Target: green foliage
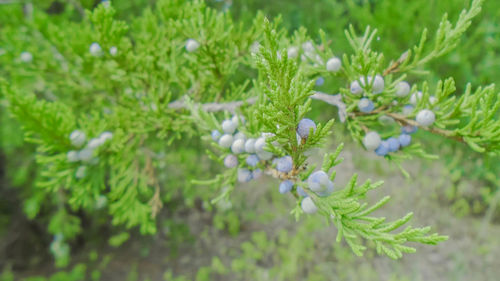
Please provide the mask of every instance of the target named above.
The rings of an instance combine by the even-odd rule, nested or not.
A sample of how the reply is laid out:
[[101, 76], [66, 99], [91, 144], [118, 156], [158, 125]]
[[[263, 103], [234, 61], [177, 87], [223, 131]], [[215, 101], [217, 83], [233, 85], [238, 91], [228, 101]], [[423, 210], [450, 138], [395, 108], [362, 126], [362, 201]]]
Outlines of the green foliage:
[[[316, 115], [317, 90], [336, 93], [346, 108], [347, 119], [345, 125], [354, 140], [360, 142], [367, 131], [378, 130], [384, 138], [397, 134], [401, 125], [415, 125], [428, 132], [416, 134], [414, 144], [386, 157], [399, 165], [405, 160], [415, 156], [428, 157], [425, 136], [432, 134], [465, 143], [479, 155], [486, 155], [494, 163], [500, 149], [500, 100], [493, 86], [478, 87], [474, 92], [470, 83], [459, 96], [453, 77], [432, 84], [440, 75], [425, 76], [425, 66], [435, 59], [444, 57], [461, 43], [461, 39], [481, 9], [482, 1], [476, 0], [451, 23], [445, 15], [437, 27], [434, 45], [427, 47], [427, 30], [423, 30], [420, 42], [414, 48], [398, 43], [398, 49], [385, 44], [380, 52], [371, 50], [380, 46], [376, 29], [366, 28], [362, 36], [356, 34], [370, 20], [377, 29], [376, 19], [392, 13], [401, 14], [402, 4], [385, 12], [387, 1], [379, 5], [347, 1], [342, 9], [333, 10], [339, 15], [337, 22], [329, 21], [321, 31], [316, 25], [311, 33], [301, 26], [290, 36], [278, 16], [272, 23], [262, 13], [252, 14], [251, 19], [210, 8], [204, 1], [162, 0], [126, 22], [126, 4], [108, 5], [102, 4], [76, 18], [82, 7], [91, 8], [91, 3], [67, 3], [59, 16], [44, 13], [50, 3], [37, 3], [33, 17], [29, 19], [11, 7], [0, 7], [0, 11], [12, 12], [12, 17], [0, 20], [3, 26], [0, 35], [5, 53], [0, 58], [0, 106], [8, 110], [9, 117], [1, 112], [1, 121], [6, 120], [9, 138], [0, 145], [11, 156], [23, 149], [21, 156], [26, 164], [10, 176], [12, 183], [19, 187], [24, 211], [28, 218], [48, 221], [46, 230], [53, 236], [51, 250], [59, 267], [69, 264], [69, 248], [78, 236], [85, 236], [84, 218], [96, 219], [96, 224], [111, 222], [119, 231], [111, 236], [108, 243], [116, 248], [129, 239], [129, 231], [136, 228], [143, 234], [157, 234], [156, 218], [164, 207], [169, 214], [181, 204], [193, 208], [199, 199], [207, 210], [220, 209], [212, 221], [215, 227], [237, 236], [242, 225], [237, 214], [222, 211], [231, 201], [231, 194], [238, 186], [238, 168], [243, 168], [246, 154], [238, 155], [240, 166], [222, 171], [209, 160], [220, 163], [231, 153], [215, 144], [208, 150], [199, 139], [209, 140], [208, 132], [221, 129], [219, 120], [231, 118], [230, 112], [248, 120], [239, 130], [254, 139], [266, 133], [267, 150], [277, 157], [288, 155], [294, 160], [291, 173], [278, 173], [272, 160], [259, 161], [258, 167], [273, 178], [293, 180], [295, 204], [287, 207], [298, 220], [302, 215], [297, 187], [303, 188], [319, 209], [319, 214], [337, 227], [337, 242], [346, 241], [356, 255], [362, 255], [367, 246], [373, 246], [378, 253], [396, 259], [416, 250], [406, 242], [436, 244], [447, 237], [429, 233], [430, 227], [396, 230], [409, 222], [412, 213], [391, 222], [371, 214], [388, 203], [388, 196], [371, 206], [364, 202], [367, 192], [380, 186], [381, 182], [357, 184], [357, 176], [353, 175], [350, 184], [326, 197], [321, 197], [308, 188], [307, 178], [316, 169], [311, 160], [315, 148], [324, 147], [334, 128], [332, 114], [305, 138], [297, 141], [296, 129], [301, 119]], [[272, 248], [265, 233], [255, 233], [250, 242], [242, 244], [243, 259], [231, 263], [232, 271], [248, 273], [253, 270], [245, 261], [263, 259], [262, 251]], [[68, 138], [76, 130], [83, 132], [89, 140], [97, 138], [104, 132], [112, 132], [112, 139], [93, 150], [91, 161], [70, 161], [67, 153], [81, 149]], [[374, 94], [372, 82], [365, 85], [366, 96], [374, 101], [376, 109], [368, 113], [361, 113], [356, 106], [360, 97], [352, 94], [346, 85], [354, 81], [365, 81], [378, 74], [383, 75], [386, 87], [381, 94]], [[411, 93], [421, 90], [422, 96], [409, 116], [400, 113], [410, 96], [393, 103], [396, 84], [405, 79], [414, 81]], [[335, 181], [334, 167], [340, 163], [339, 155], [343, 145], [339, 145], [336, 152], [324, 155], [322, 169]], [[431, 107], [436, 115], [436, 123], [430, 127], [419, 126], [414, 119], [417, 112]], [[348, 11], [360, 22], [345, 32], [347, 39], [342, 41], [338, 28], [333, 33], [333, 24], [347, 27], [348, 19], [339, 16]], [[352, 50], [342, 55], [342, 69], [338, 72], [326, 71], [325, 62], [336, 54], [347, 51], [349, 46]], [[291, 256], [285, 271], [272, 273], [284, 280], [294, 273], [293, 265], [301, 256]], [[169, 218], [164, 225], [178, 230], [172, 237], [189, 232]], [[202, 267], [195, 279], [208, 281], [212, 269]], [[187, 52], [185, 45], [188, 39], [197, 40], [199, 49]], [[219, 261], [213, 260], [215, 271], [221, 274], [227, 270]], [[325, 86], [314, 86], [314, 80], [323, 76], [329, 80]], [[102, 48], [98, 53], [89, 53], [89, 46], [95, 42]], [[394, 22], [381, 26], [383, 38], [393, 38], [385, 33]], [[34, 55], [30, 62], [20, 58], [24, 50]], [[396, 121], [390, 125], [381, 124], [379, 119], [384, 116]], [[298, 56], [288, 57], [290, 47], [297, 48]], [[423, 4], [408, 4], [411, 11], [417, 11]], [[30, 170], [34, 176], [30, 181], [14, 179], [26, 177]], [[385, 53], [400, 57], [387, 63]], [[339, 7], [340, 3], [320, 1], [324, 5]], [[26, 144], [22, 144], [18, 126], [22, 128]], [[61, 275], [54, 280], [81, 278]], [[281, 236], [283, 243], [300, 243]], [[321, 42], [317, 45], [310, 35], [318, 35]], [[305, 24], [320, 25], [314, 18]], [[432, 93], [437, 102], [428, 102]], [[413, 38], [417, 31], [404, 34]], [[191, 180], [195, 178], [209, 178], [213, 180]], [[168, 271], [165, 278], [175, 278]], [[495, 178], [491, 172], [484, 177]]]

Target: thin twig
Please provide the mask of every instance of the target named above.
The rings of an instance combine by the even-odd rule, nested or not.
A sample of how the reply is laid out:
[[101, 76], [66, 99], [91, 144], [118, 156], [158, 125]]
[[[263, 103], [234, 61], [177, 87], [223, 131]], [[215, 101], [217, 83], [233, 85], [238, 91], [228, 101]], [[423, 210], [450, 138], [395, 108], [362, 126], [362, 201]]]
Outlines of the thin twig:
[[[240, 107], [245, 104], [252, 105], [258, 100], [255, 96], [244, 101], [234, 101], [223, 103], [211, 103], [199, 104], [204, 111], [209, 112], [228, 111], [235, 114], [236, 109]], [[345, 122], [347, 116], [346, 107], [345, 103], [343, 103], [341, 94], [333, 95], [315, 91], [313, 95], [310, 96], [311, 99], [320, 100], [334, 106], [338, 107], [339, 111], [339, 118], [341, 122]], [[180, 99], [170, 103], [168, 107], [172, 109], [184, 109], [188, 107], [183, 97]]]

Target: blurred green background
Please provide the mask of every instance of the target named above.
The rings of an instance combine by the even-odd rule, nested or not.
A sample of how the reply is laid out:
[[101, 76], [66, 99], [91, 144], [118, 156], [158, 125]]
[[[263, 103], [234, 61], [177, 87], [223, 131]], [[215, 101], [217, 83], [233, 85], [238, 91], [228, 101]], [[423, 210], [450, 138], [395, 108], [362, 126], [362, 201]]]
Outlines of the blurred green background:
[[[188, 202], [181, 197], [158, 218], [161, 230], [156, 236], [144, 236], [118, 229], [88, 229], [72, 246], [73, 260], [67, 268], [56, 268], [47, 248], [52, 238], [43, 233], [44, 216], [34, 222], [29, 220], [19, 208], [34, 171], [33, 148], [23, 143], [21, 134], [16, 124], [1, 111], [0, 168], [0, 270], [0, 280], [291, 280], [497, 280], [500, 275], [500, 212], [498, 207], [500, 180], [500, 160], [498, 156], [477, 154], [457, 144], [428, 135], [425, 146], [442, 157], [439, 161], [410, 160], [404, 165], [411, 175], [411, 179], [404, 178], [397, 168], [374, 157], [350, 141], [346, 131], [338, 123], [333, 138], [326, 149], [331, 149], [341, 142], [347, 143], [343, 156], [346, 160], [337, 169], [337, 186], [342, 186], [353, 172], [358, 172], [361, 179], [383, 179], [386, 183], [379, 192], [393, 196], [393, 201], [379, 213], [393, 219], [412, 209], [415, 213], [414, 225], [430, 224], [439, 232], [450, 236], [450, 240], [437, 246], [417, 246], [418, 252], [396, 262], [368, 251], [364, 258], [355, 257], [346, 245], [335, 243], [335, 228], [326, 226], [320, 218], [312, 216], [297, 222], [288, 214], [293, 200], [277, 193], [277, 183], [266, 178], [251, 184], [234, 193], [233, 200], [215, 210], [203, 204], [197, 197], [206, 197], [207, 191], [191, 188]], [[306, 27], [312, 37], [318, 39], [318, 30], [323, 29], [332, 41], [333, 48], [339, 55], [350, 51], [343, 30], [352, 23], [359, 31], [370, 25], [380, 31], [373, 47], [394, 59], [417, 42], [424, 27], [434, 31], [445, 12], [454, 20], [463, 8], [468, 7], [469, 0], [396, 0], [344, 1], [333, 0], [297, 1], [244, 0], [240, 1], [207, 1], [211, 6], [221, 10], [229, 10], [235, 19], [249, 23], [259, 9], [271, 18], [281, 15], [284, 26], [291, 32], [302, 26]], [[481, 15], [476, 18], [457, 49], [429, 66], [428, 80], [432, 82], [451, 76], [455, 78], [459, 94], [469, 82], [475, 86], [499, 82], [500, 74], [500, 1], [486, 0]], [[100, 1], [60, 1], [44, 0], [35, 2], [36, 9], [44, 9], [53, 23], [64, 19], [80, 20], [78, 9], [92, 9]], [[119, 18], [129, 21], [154, 4], [155, 0], [112, 1]], [[18, 4], [3, 4], [0, 0], [0, 35], [5, 27], [23, 26], [23, 6]], [[171, 160], [196, 161], [201, 151], [177, 150]], [[327, 107], [315, 103], [313, 115], [326, 119], [332, 117]], [[201, 172], [186, 167], [186, 173]], [[182, 183], [182, 175], [171, 180]], [[166, 174], [175, 167], [166, 167]], [[101, 220], [109, 219], [103, 214]]]

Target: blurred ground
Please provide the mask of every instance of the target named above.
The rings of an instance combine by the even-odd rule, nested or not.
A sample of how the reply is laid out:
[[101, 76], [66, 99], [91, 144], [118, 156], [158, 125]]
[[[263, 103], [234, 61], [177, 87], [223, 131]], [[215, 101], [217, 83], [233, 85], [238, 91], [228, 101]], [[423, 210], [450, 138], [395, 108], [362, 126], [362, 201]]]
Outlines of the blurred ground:
[[[412, 161], [406, 167], [414, 177], [414, 181], [405, 179], [398, 169], [354, 145], [348, 145], [342, 155], [346, 160], [337, 167], [336, 187], [344, 186], [354, 172], [358, 170], [360, 182], [369, 178], [374, 180], [385, 179], [385, 186], [371, 194], [371, 201], [388, 194], [393, 198], [377, 215], [395, 219], [410, 211], [414, 212], [413, 226], [429, 225], [441, 234], [450, 235], [449, 240], [437, 246], [414, 245], [418, 249], [416, 254], [410, 254], [398, 261], [378, 256], [371, 250], [362, 258], [354, 257], [346, 245], [334, 243], [336, 231], [333, 227], [324, 227], [324, 222], [312, 217], [304, 217], [297, 224], [286, 211], [269, 214], [279, 209], [283, 210], [294, 205], [291, 197], [284, 197], [277, 192], [277, 183], [269, 177], [238, 188], [233, 197], [233, 204], [238, 210], [241, 221], [240, 233], [236, 236], [215, 228], [213, 214], [200, 208], [187, 210], [176, 215], [178, 220], [187, 224], [191, 235], [178, 241], [169, 241], [168, 236], [172, 229], [164, 229], [154, 237], [136, 237], [117, 250], [108, 246], [102, 248], [111, 261], [97, 266], [102, 274], [101, 280], [167, 280], [172, 278], [165, 277], [165, 272], [169, 271], [175, 276], [184, 275], [188, 278], [178, 280], [194, 280], [196, 273], [203, 266], [211, 267], [213, 257], [217, 256], [228, 269], [224, 274], [215, 274], [218, 280], [257, 280], [276, 280], [269, 271], [281, 266], [286, 269], [284, 263], [274, 252], [285, 251], [285, 256], [293, 256], [295, 250], [292, 238], [281, 247], [269, 245], [270, 251], [256, 249], [258, 258], [251, 259], [241, 244], [252, 239], [254, 232], [264, 231], [270, 240], [279, 241], [280, 231], [286, 230], [290, 237], [299, 237], [302, 251], [307, 251], [312, 257], [297, 256], [299, 260], [285, 265], [294, 266], [296, 280], [305, 280], [313, 274], [320, 272], [323, 277], [316, 280], [497, 280], [500, 275], [500, 225], [483, 224], [483, 217], [458, 217], [439, 196], [439, 189], [447, 188], [446, 172], [439, 161]], [[235, 260], [242, 261], [248, 268], [243, 268], [236, 274], [231, 273]], [[84, 261], [89, 253], [81, 250], [77, 259]]]

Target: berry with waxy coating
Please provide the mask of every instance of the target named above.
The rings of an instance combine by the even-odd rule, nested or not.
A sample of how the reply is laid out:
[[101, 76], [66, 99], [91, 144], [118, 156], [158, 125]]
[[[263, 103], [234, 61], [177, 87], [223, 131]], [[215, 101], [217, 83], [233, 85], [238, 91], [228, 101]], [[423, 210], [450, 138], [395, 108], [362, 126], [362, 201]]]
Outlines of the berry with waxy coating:
[[298, 47], [292, 46], [288, 48], [287, 53], [288, 58], [292, 58], [293, 59], [297, 57], [299, 52], [299, 51]]
[[237, 178], [239, 182], [247, 182], [251, 180], [252, 178], [252, 172], [250, 170], [242, 168], [239, 168], [237, 172]]
[[224, 148], [230, 148], [233, 142], [233, 136], [229, 134], [224, 134], [219, 140], [219, 145]]
[[400, 146], [400, 144], [397, 138], [391, 137], [390, 138], [386, 140], [389, 147], [389, 152], [394, 152], [399, 150]]
[[429, 126], [433, 124], [435, 120], [435, 113], [428, 109], [423, 109], [417, 114], [416, 119], [417, 123], [418, 123], [422, 126]]
[[315, 50], [313, 43], [311, 41], [307, 41], [302, 44], [302, 49], [303, 47], [304, 52], [308, 53], [312, 53], [316, 51]]
[[432, 105], [436, 103], [438, 101], [436, 97], [434, 96], [430, 96], [429, 99], [429, 103]]
[[213, 130], [211, 133], [212, 140], [214, 141], [218, 141], [221, 136], [221, 133], [217, 130]]
[[384, 156], [388, 154], [389, 152], [389, 146], [387, 142], [386, 141], [382, 141], [377, 149], [375, 149], [375, 153], [380, 156]]
[[363, 88], [362, 88], [357, 80], [356, 80], [352, 82], [351, 81], [350, 89], [351, 93], [357, 95], [362, 93], [363, 92]]
[[257, 155], [259, 158], [260, 159], [265, 161], [270, 160], [273, 156], [273, 154], [272, 153], [268, 151], [263, 150], [261, 151], [257, 151]]
[[239, 132], [237, 133], [233, 136], [234, 140], [236, 140], [240, 139], [244, 141], [245, 143], [246, 139], [246, 135], [243, 132]]
[[289, 156], [283, 156], [285, 157], [278, 158], [276, 163], [276, 169], [280, 172], [287, 173], [291, 171], [293, 167], [293, 162], [291, 157]]
[[222, 128], [225, 133], [228, 134], [233, 134], [235, 131], [237, 127], [237, 123], [236, 123], [231, 120], [224, 120], [222, 124]]
[[92, 54], [90, 55], [97, 56], [101, 55], [102, 51], [101, 46], [96, 42], [95, 42], [91, 44], [89, 48], [89, 52]]
[[324, 79], [323, 77], [319, 77], [319, 79], [318, 77], [315, 83], [316, 86], [321, 86], [323, 85], [325, 80]]
[[78, 152], [78, 157], [81, 161], [86, 162], [88, 162], [92, 160], [93, 156], [94, 150], [88, 147]]
[[316, 205], [315, 205], [313, 201], [310, 197], [305, 197], [307, 198], [302, 199], [301, 206], [302, 209], [305, 213], [310, 214], [316, 213], [318, 209]]
[[246, 139], [245, 146], [245, 151], [249, 153], [255, 153], [255, 147], [256, 139], [252, 138], [251, 138], [247, 140]]
[[279, 186], [279, 192], [282, 194], [284, 194], [291, 191], [293, 187], [293, 182], [289, 180], [284, 180], [286, 181], [281, 182]]
[[84, 178], [86, 175], [87, 167], [85, 166], [81, 166], [79, 167], [78, 167], [75, 173], [75, 177], [78, 179]]
[[185, 44], [185, 47], [188, 52], [192, 52], [196, 51], [199, 47], [200, 45], [196, 40], [192, 39], [188, 39]]
[[328, 196], [333, 193], [334, 189], [334, 187], [333, 182], [331, 185], [327, 185], [325, 190], [321, 192], [318, 192], [317, 194], [322, 197], [324, 197]]
[[412, 114], [413, 110], [414, 110], [414, 106], [410, 104], [408, 104], [404, 106], [403, 107], [402, 111], [403, 115], [407, 116], [411, 114]]
[[103, 144], [104, 143], [107, 141], [112, 139], [113, 137], [113, 133], [109, 132], [110, 131], [105, 131], [100, 134], [99, 138]]
[[409, 145], [411, 142], [411, 135], [405, 134], [401, 134], [398, 138], [399, 142], [401, 146], [401, 147], [405, 147]]
[[245, 141], [242, 139], [235, 139], [231, 146], [231, 151], [236, 154], [239, 154], [244, 152], [245, 150]]
[[309, 195], [299, 186], [297, 186], [297, 194], [302, 197], [306, 197]]
[[418, 101], [422, 99], [423, 95], [424, 94], [420, 91], [417, 92], [412, 94], [410, 98], [410, 104], [415, 105], [417, 105]]
[[253, 154], [251, 155], [249, 155], [246, 159], [246, 164], [252, 167], [258, 166], [256, 165], [259, 163], [259, 159], [257, 155]]
[[336, 57], [332, 57], [327, 61], [326, 66], [327, 71], [333, 72], [337, 72], [339, 71], [341, 67], [341, 63], [340, 59]]
[[361, 112], [365, 112], [365, 113], [373, 111], [374, 107], [375, 107], [373, 102], [370, 99], [366, 98], [361, 98], [358, 103], [358, 107]]
[[234, 115], [231, 119], [231, 120], [236, 126], [245, 124], [245, 120], [246, 121], [244, 117], [242, 116]]
[[261, 169], [258, 168], [252, 171], [252, 179], [257, 179], [261, 177], [263, 173]]
[[91, 149], [95, 149], [102, 145], [103, 143], [103, 141], [99, 138], [92, 138], [91, 140], [90, 138], [88, 145], [87, 143], [87, 147]]
[[226, 156], [224, 160], [224, 166], [228, 168], [233, 168], [237, 166], [238, 164], [238, 160], [236, 156], [231, 154], [230, 154]]
[[302, 139], [307, 138], [309, 135], [311, 127], [312, 128], [314, 133], [316, 129], [316, 124], [311, 119], [305, 118], [299, 122], [297, 129], [297, 132]]
[[[372, 90], [373, 94], [378, 94], [384, 91], [385, 85], [383, 77], [380, 75], [376, 75], [373, 82], [372, 86]], [[371, 79], [370, 76], [368, 80], [370, 84], [371, 83]]]
[[69, 138], [72, 145], [77, 147], [81, 147], [85, 142], [86, 141], [86, 137], [85, 133], [79, 130], [76, 130], [71, 133]]
[[118, 52], [118, 50], [116, 46], [112, 46], [109, 50], [110, 55], [112, 56], [116, 56]]
[[29, 63], [32, 62], [33, 58], [33, 55], [29, 52], [25, 51], [20, 54], [20, 60], [25, 63]]
[[411, 89], [409, 83], [405, 81], [401, 81], [396, 85], [395, 90], [396, 90], [395, 95], [399, 97], [403, 97], [407, 96], [410, 92]]
[[78, 152], [73, 150], [69, 151], [68, 150], [67, 157], [68, 162], [72, 163], [77, 162], [80, 160], [79, 155], [78, 157]]
[[370, 151], [372, 151], [379, 147], [379, 146], [381, 142], [381, 138], [379, 134], [377, 132], [373, 131], [368, 133], [367, 133], [363, 139], [363, 143], [366, 149]]
[[333, 189], [333, 182], [331, 182], [328, 176], [325, 172], [320, 170], [313, 173], [309, 176], [307, 180], [308, 186], [311, 190], [317, 193], [320, 193], [330, 189]]
[[264, 137], [260, 137], [255, 141], [254, 148], [256, 152], [262, 152], [266, 146], [266, 141]]

